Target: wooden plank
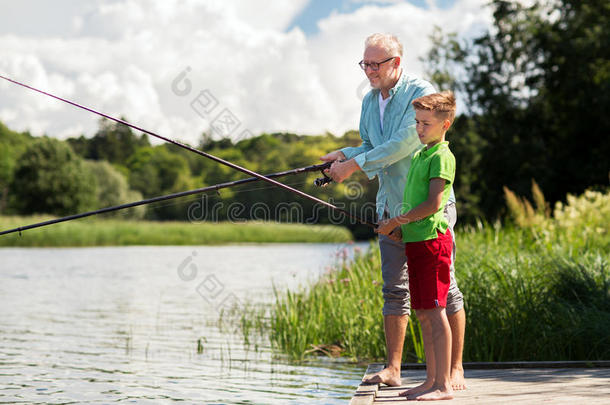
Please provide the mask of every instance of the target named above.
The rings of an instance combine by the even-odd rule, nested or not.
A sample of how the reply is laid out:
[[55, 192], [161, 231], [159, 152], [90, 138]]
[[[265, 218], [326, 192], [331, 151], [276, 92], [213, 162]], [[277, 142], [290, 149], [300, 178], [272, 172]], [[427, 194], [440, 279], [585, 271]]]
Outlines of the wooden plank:
[[[456, 391], [452, 403], [458, 405], [508, 403], [515, 405], [542, 403], [573, 405], [582, 403], [593, 404], [610, 404], [610, 368], [579, 369], [573, 368], [549, 369], [540, 369], [527, 368], [521, 369], [471, 370], [466, 372], [468, 389], [463, 391]], [[425, 370], [403, 370], [402, 375], [404, 385], [400, 387], [389, 387], [381, 385], [376, 395], [374, 404], [407, 404], [407, 399], [398, 395], [406, 389], [416, 386], [425, 379]]]
[[[358, 387], [354, 396], [350, 401], [350, 405], [370, 405], [374, 403], [377, 392], [379, 388], [379, 384], [369, 384], [362, 382]], [[384, 363], [373, 363], [368, 366], [364, 376], [363, 380], [384, 369]]]

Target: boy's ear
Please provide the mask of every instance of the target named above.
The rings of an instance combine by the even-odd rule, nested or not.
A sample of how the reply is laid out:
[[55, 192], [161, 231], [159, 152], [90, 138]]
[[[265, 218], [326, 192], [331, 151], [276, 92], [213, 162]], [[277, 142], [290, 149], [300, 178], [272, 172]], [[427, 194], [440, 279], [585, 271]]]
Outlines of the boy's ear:
[[444, 119], [443, 126], [443, 130], [446, 131], [450, 128], [451, 124], [452, 124], [450, 120], [446, 119], [445, 121]]

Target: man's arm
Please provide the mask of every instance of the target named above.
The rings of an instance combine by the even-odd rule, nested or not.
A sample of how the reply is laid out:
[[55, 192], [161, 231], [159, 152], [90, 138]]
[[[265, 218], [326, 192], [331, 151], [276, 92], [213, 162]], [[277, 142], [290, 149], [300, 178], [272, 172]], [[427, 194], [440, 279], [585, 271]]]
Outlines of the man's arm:
[[438, 211], [442, 203], [443, 192], [446, 180], [441, 178], [430, 178], [428, 199], [406, 213], [393, 218], [382, 221], [379, 224], [376, 232], [381, 234], [388, 235], [397, 227], [401, 225], [416, 221], [420, 219], [428, 217]]
[[357, 147], [347, 147], [337, 151], [332, 152], [320, 158], [321, 160], [334, 162], [329, 169], [325, 170], [325, 173], [331, 177], [335, 181], [340, 183], [350, 176], [356, 171], [361, 169], [353, 158], [373, 149], [373, 146], [368, 135], [368, 132], [364, 124], [363, 116], [365, 108], [363, 103], [360, 120], [359, 133], [363, 143]]

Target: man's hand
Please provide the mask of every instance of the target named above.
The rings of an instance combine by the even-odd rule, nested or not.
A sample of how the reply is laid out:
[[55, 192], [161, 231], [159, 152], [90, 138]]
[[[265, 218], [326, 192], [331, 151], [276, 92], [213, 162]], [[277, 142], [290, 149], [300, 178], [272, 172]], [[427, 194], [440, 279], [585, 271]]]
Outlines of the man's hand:
[[333, 162], [337, 160], [345, 160], [346, 158], [342, 151], [335, 151], [327, 154], [319, 158], [323, 161], [326, 162]]
[[338, 161], [334, 161], [329, 169], [326, 169], [324, 172], [332, 178], [335, 182], [340, 183], [350, 176], [356, 171], [359, 170], [358, 164], [352, 159], [342, 162]]

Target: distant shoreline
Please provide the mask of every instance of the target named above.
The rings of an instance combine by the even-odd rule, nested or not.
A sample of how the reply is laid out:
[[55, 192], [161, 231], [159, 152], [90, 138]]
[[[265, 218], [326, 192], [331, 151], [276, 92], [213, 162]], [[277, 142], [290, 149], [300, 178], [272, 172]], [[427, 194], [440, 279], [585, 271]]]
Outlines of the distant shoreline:
[[[150, 246], [191, 245], [215, 245], [235, 243], [339, 243], [353, 240], [353, 236], [347, 228], [333, 225], [319, 225], [287, 224], [271, 222], [215, 223], [195, 223], [172, 221], [123, 221], [115, 219], [82, 219], [23, 231], [21, 236], [17, 233], [0, 236], [0, 247], [81, 247], [104, 246]], [[20, 217], [16, 216], [0, 216], [0, 230], [6, 230], [51, 219], [49, 216]]]

